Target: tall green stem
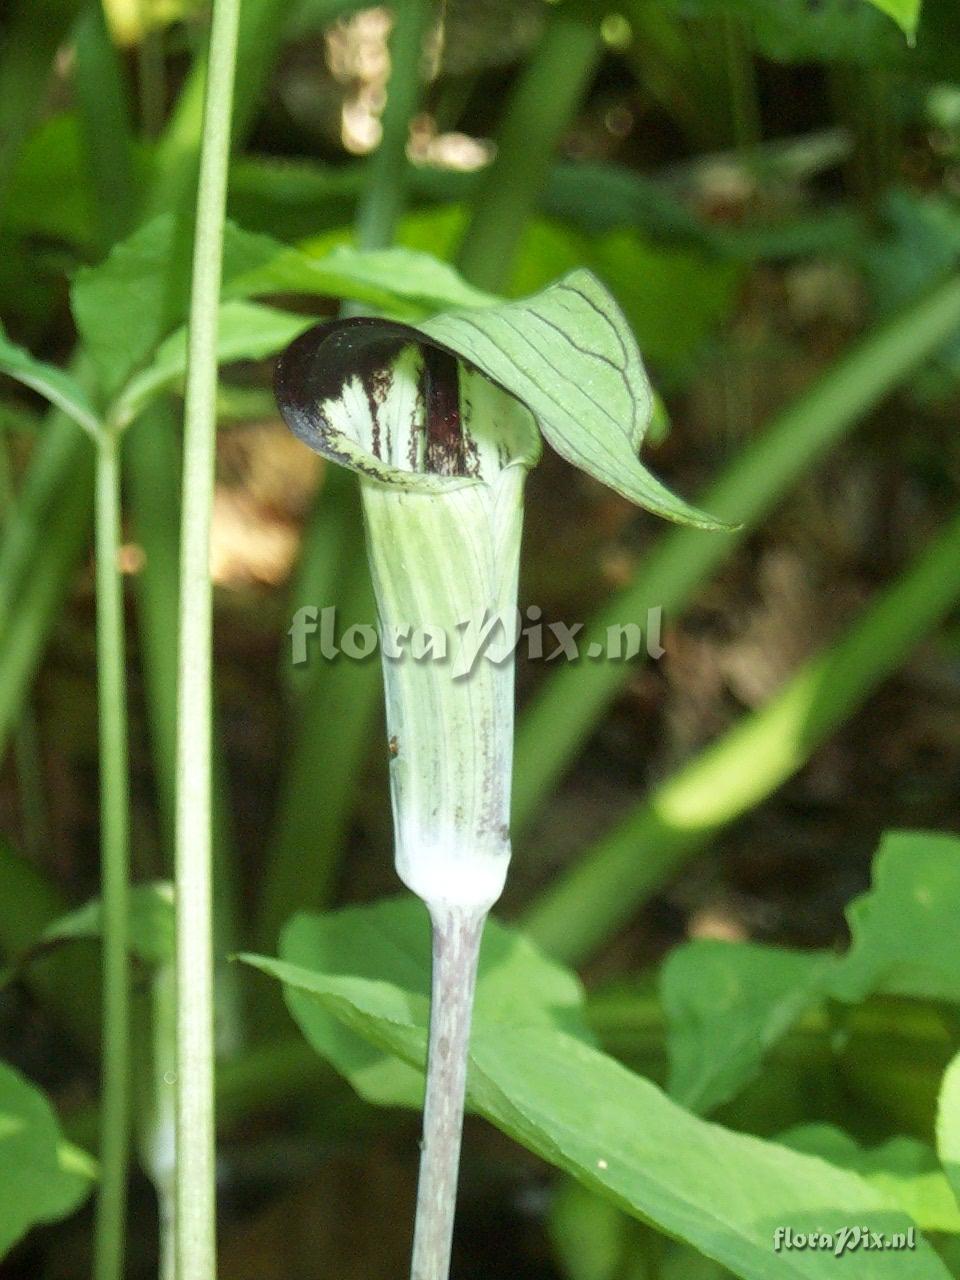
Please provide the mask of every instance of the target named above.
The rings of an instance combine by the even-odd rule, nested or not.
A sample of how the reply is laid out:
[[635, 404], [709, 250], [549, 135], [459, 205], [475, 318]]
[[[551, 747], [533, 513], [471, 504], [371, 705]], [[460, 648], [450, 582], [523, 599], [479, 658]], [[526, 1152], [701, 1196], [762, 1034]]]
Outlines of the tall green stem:
[[101, 1136], [100, 1141], [101, 1180], [96, 1217], [94, 1272], [96, 1280], [119, 1280], [123, 1272], [130, 1115], [130, 1001], [128, 945], [129, 855], [129, 790], [122, 583], [118, 567], [120, 539], [120, 479], [117, 435], [104, 432], [98, 443], [96, 478], [96, 562], [101, 841], [103, 1000]]
[[209, 564], [215, 449], [218, 319], [232, 102], [240, 0], [215, 0], [203, 125], [188, 340], [189, 359], [186, 386], [179, 651], [175, 884], [177, 908], [176, 945], [177, 1033], [175, 1258], [178, 1280], [212, 1280], [216, 1273], [211, 788], [212, 587]]

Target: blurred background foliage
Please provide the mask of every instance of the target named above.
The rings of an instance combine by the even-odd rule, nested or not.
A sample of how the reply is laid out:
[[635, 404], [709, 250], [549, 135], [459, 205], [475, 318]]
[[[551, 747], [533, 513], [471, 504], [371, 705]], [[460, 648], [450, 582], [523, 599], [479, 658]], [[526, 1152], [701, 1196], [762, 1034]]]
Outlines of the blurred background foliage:
[[[245, 0], [229, 210], [237, 224], [320, 255], [339, 243], [398, 244], [454, 262], [474, 285], [518, 297], [583, 264], [609, 285], [631, 322], [664, 407], [646, 455], [674, 488], [746, 526], [735, 539], [667, 529], [550, 456], [532, 476], [521, 595], [550, 621], [634, 621], [663, 605], [665, 657], [619, 669], [520, 661], [516, 857], [502, 915], [523, 920], [549, 952], [580, 963], [603, 1046], [658, 1082], [666, 1079], [664, 1021], [650, 975], [680, 942], [715, 939], [830, 949], [846, 939], [843, 906], [866, 886], [879, 835], [890, 826], [955, 830], [960, 819], [960, 544], [955, 525], [960, 439], [960, 6], [928, 0], [909, 40], [911, 6], [848, 0], [450, 0], [427, 16], [424, 58], [391, 48], [393, 12], [340, 0]], [[267, 360], [224, 368], [213, 540], [220, 778], [221, 951], [247, 940], [272, 953], [280, 926], [296, 908], [368, 901], [395, 890], [376, 664], [290, 667], [286, 626], [297, 603], [337, 604], [344, 624], [372, 613], [351, 481], [326, 472], [277, 421]], [[0, 312], [9, 335], [52, 363], [68, 362], [76, 342], [68, 283], [149, 215], [190, 208], [208, 7], [199, 0], [104, 0], [109, 40], [95, 3], [7, 3], [0, 57]], [[97, 755], [89, 446], [45, 420], [43, 403], [6, 381], [1, 384], [0, 721], [6, 752], [0, 783], [0, 949], [13, 965], [53, 918], [97, 893]], [[415, 1120], [364, 1104], [305, 1051], [272, 989], [229, 966], [222, 981], [223, 1280], [402, 1275], [413, 1190]], [[718, 1269], [593, 1199], [492, 1130], [471, 1123], [455, 1274], [591, 1280], [718, 1276]], [[169, 871], [179, 400], [174, 392], [135, 423], [124, 451], [132, 731], [134, 861], [138, 880]], [[757, 1134], [830, 1119], [875, 1142], [895, 1132], [930, 1141], [937, 1082], [957, 1029], [940, 1007], [878, 1000], [840, 1055], [807, 1023], [766, 1074], [720, 1106], [724, 1122]], [[48, 947], [0, 993], [0, 1053], [52, 1094], [68, 1134], [89, 1147], [97, 1078], [95, 949]], [[0, 1266], [3, 1276], [72, 1277], [90, 1245], [84, 1215], [31, 1235]], [[153, 1199], [145, 1179], [134, 1187], [130, 1276], [155, 1272]], [[337, 304], [284, 292], [287, 307], [333, 314]], [[184, 286], [174, 264], [165, 283], [172, 300]]]

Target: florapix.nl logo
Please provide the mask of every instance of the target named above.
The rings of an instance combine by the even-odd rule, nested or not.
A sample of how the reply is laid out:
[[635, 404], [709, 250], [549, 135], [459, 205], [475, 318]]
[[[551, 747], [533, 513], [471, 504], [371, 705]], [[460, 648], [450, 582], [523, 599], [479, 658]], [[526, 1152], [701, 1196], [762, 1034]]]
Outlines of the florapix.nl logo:
[[642, 655], [655, 660], [663, 656], [662, 633], [662, 606], [648, 608], [644, 622], [615, 623], [587, 632], [583, 622], [543, 621], [543, 611], [537, 604], [514, 610], [491, 611], [458, 621], [452, 628], [423, 622], [382, 626], [367, 622], [354, 622], [341, 628], [336, 607], [303, 606], [294, 613], [289, 630], [292, 664], [299, 667], [316, 660], [333, 661], [342, 657], [363, 662], [379, 651], [385, 661], [449, 664], [453, 679], [467, 678], [481, 660], [501, 665], [517, 654], [535, 662], [580, 661], [632, 662]]

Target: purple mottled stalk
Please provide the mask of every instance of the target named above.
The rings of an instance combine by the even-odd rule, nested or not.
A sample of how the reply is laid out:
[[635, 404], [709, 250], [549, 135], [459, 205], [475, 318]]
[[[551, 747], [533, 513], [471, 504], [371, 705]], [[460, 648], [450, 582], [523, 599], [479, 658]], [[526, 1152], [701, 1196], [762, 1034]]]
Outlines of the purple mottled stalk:
[[471, 1019], [481, 938], [487, 911], [466, 911], [445, 905], [431, 908], [433, 927], [433, 965], [430, 1028], [421, 1158], [411, 1273], [411, 1280], [448, 1280], [459, 1168]]

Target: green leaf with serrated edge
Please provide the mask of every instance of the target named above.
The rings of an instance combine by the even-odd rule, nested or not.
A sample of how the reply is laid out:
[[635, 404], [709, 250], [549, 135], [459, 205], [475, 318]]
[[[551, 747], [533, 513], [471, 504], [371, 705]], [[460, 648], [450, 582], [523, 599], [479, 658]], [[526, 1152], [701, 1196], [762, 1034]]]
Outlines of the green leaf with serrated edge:
[[873, 864], [873, 888], [853, 902], [846, 912], [852, 938], [850, 950], [834, 970], [829, 983], [830, 993], [841, 1000], [856, 1003], [872, 993], [879, 993], [960, 1002], [960, 951], [957, 922], [960, 917], [960, 839], [954, 836], [920, 831], [904, 831], [885, 834]]
[[944, 1074], [940, 1089], [937, 1108], [936, 1131], [937, 1150], [942, 1167], [953, 1189], [955, 1198], [960, 1202], [960, 1053], [951, 1060]]
[[101, 429], [96, 411], [84, 390], [77, 381], [62, 369], [35, 359], [23, 348], [9, 341], [0, 325], [0, 371], [42, 395], [52, 404], [64, 412], [95, 438]]
[[707, 529], [731, 528], [678, 499], [640, 463], [637, 454], [653, 412], [652, 392], [633, 335], [611, 295], [589, 271], [574, 271], [534, 297], [488, 309], [444, 314], [420, 324], [417, 328], [473, 365], [521, 401], [532, 412], [545, 438], [562, 457], [636, 504], [669, 519]]
[[[277, 353], [314, 322], [313, 317], [297, 315], [259, 304], [237, 300], [223, 303], [218, 311], [217, 356], [220, 365], [243, 360], [260, 360]], [[164, 340], [157, 349], [151, 362], [128, 382], [111, 411], [111, 419], [120, 426], [128, 425], [158, 392], [174, 384], [185, 374], [187, 361], [187, 333], [182, 327]]]
[[836, 962], [831, 954], [700, 939], [676, 948], [668, 957], [660, 973], [660, 995], [668, 1023], [669, 1093], [679, 1102], [697, 1112], [709, 1112], [736, 1095], [758, 1072], [765, 1054], [810, 1006], [822, 998], [826, 977]]
[[92, 1161], [63, 1142], [55, 1114], [44, 1094], [11, 1067], [0, 1063], [0, 1256], [4, 1255], [33, 1225], [62, 1219], [79, 1207], [91, 1189]]
[[[323, 916], [300, 914], [287, 924], [280, 937], [281, 958], [304, 968], [372, 976], [385, 971], [413, 1002], [429, 1001], [431, 942], [429, 920], [425, 907], [413, 897], [403, 897], [380, 902], [373, 908], [351, 908]], [[582, 1039], [592, 1039], [582, 1014], [582, 990], [575, 976], [537, 952], [526, 940], [490, 920], [484, 933], [475, 1006], [493, 1022], [504, 1019], [554, 1023]], [[380, 1051], [316, 1007], [316, 1002], [296, 990], [285, 988], [287, 1004], [315, 1050], [330, 1061], [368, 1102], [419, 1108], [423, 1099], [423, 1077], [406, 1063]], [[371, 912], [376, 912], [376, 933], [370, 936]]]
[[869, 1149], [862, 1148], [851, 1135], [830, 1124], [809, 1124], [795, 1127], [779, 1135], [777, 1140], [794, 1150], [820, 1157], [834, 1165], [857, 1173], [891, 1202], [898, 1205], [924, 1230], [955, 1234], [960, 1232], [960, 1208], [933, 1150], [923, 1142], [909, 1136], [897, 1136]]
[[[134, 885], [130, 892], [129, 927], [129, 944], [131, 952], [148, 964], [160, 964], [172, 960], [174, 941], [174, 897], [172, 883], [163, 881]], [[97, 938], [101, 932], [102, 907], [99, 899], [95, 899], [52, 922], [44, 931], [39, 940], [39, 946], [48, 946], [73, 940]]]
[[[474, 1022], [468, 1090], [473, 1108], [523, 1145], [636, 1216], [689, 1243], [747, 1280], [768, 1280], [774, 1269], [780, 1280], [830, 1280], [837, 1275], [835, 1258], [819, 1250], [773, 1252], [778, 1227], [807, 1232], [835, 1231], [855, 1223], [885, 1234], [908, 1231], [912, 1221], [857, 1175], [776, 1144], [724, 1129], [687, 1113], [653, 1085], [592, 1046], [554, 1026], [495, 1020], [479, 1008]], [[428, 971], [424, 963], [418, 984], [404, 972], [399, 982], [390, 971], [325, 972], [262, 957], [243, 956], [246, 961], [308, 997], [299, 1008], [305, 1023], [318, 1008], [376, 1047], [422, 1069], [426, 1051], [428, 1003], [425, 993]], [[948, 1272], [921, 1235], [910, 1254], [876, 1250], [857, 1254], [857, 1280], [945, 1280]], [[378, 951], [379, 918], [374, 908], [367, 917], [355, 912], [353, 949]]]
[[[355, 299], [372, 307], [414, 318], [445, 306], [479, 305], [488, 298], [464, 283], [452, 268], [423, 255], [400, 249], [372, 252], [340, 248], [319, 259], [227, 222], [224, 237], [222, 296], [226, 299], [248, 298], [259, 294], [286, 292]], [[113, 396], [130, 374], [142, 367], [162, 340], [186, 319], [186, 289], [177, 296], [171, 280], [184, 248], [177, 246], [175, 218], [162, 214], [113, 248], [103, 263], [78, 271], [71, 290], [71, 303], [78, 330], [98, 369], [105, 392]]]

